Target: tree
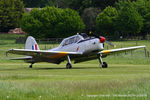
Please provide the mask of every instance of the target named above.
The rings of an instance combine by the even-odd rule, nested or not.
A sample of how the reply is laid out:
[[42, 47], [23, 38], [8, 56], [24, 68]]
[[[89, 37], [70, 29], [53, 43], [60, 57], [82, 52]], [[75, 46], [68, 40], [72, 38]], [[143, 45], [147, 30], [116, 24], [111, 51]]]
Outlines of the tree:
[[25, 7], [33, 8], [38, 7], [45, 7], [47, 5], [51, 5], [52, 7], [53, 3], [52, 0], [23, 0], [25, 5]]
[[135, 7], [140, 15], [143, 16], [145, 16], [149, 11], [150, 13], [150, 1], [148, 0], [136, 0], [138, 1], [134, 2]]
[[108, 6], [113, 6], [116, 1], [119, 1], [117, 0], [72, 0], [72, 2], [71, 2], [69, 7], [73, 9], [78, 11], [80, 15], [81, 15], [84, 10], [84, 9], [89, 8], [98, 8], [102, 10], [106, 8]]
[[87, 8], [92, 7], [92, 0], [72, 0], [72, 1], [69, 6], [70, 8], [75, 10], [79, 12], [80, 16], [81, 15], [84, 9]]
[[87, 32], [92, 31], [94, 32], [96, 29], [96, 21], [95, 21], [97, 16], [100, 12], [101, 10], [97, 8], [91, 8], [93, 7], [89, 8], [86, 8], [83, 12], [81, 16], [86, 26], [86, 30]]
[[24, 6], [22, 1], [20, 0], [0, 0], [0, 32], [6, 32], [10, 29], [12, 29], [18, 27], [19, 27], [19, 21], [22, 16], [22, 15], [24, 12]]
[[93, 5], [94, 7], [98, 7], [102, 9], [102, 10], [106, 8], [108, 6], [114, 6], [115, 2], [119, 1], [117, 0], [91, 0], [93, 1]]
[[55, 7], [60, 8], [69, 8], [69, 4], [73, 1], [71, 0], [52, 0], [54, 4]]
[[118, 14], [116, 9], [112, 7], [109, 6], [107, 7], [97, 16], [96, 21], [97, 29], [98, 31], [103, 33], [108, 36], [110, 36], [111, 34], [111, 36], [115, 34], [113, 34], [115, 31], [115, 26], [114, 22]]
[[148, 0], [137, 0], [134, 4], [139, 13], [143, 18], [143, 26], [141, 30], [141, 35], [147, 35], [145, 34], [150, 33], [150, 18], [149, 20], [150, 14], [150, 1]]
[[143, 32], [144, 32], [143, 35], [145, 32], [145, 36], [147, 33], [150, 33], [150, 12], [148, 13], [144, 16], [144, 23]]
[[38, 8], [38, 7], [42, 8], [46, 6], [54, 6], [58, 8], [68, 8], [70, 3], [71, 3], [72, 0], [23, 0], [25, 4], [25, 7], [34, 8]]
[[24, 15], [21, 21], [21, 27], [24, 31], [28, 33], [28, 35], [31, 35], [38, 38], [47, 37], [45, 38], [56, 37], [64, 37], [72, 35], [83, 30], [85, 26], [82, 21], [79, 15], [76, 11], [69, 9], [63, 9], [52, 7], [46, 7], [41, 10], [35, 9], [32, 10], [31, 13], [27, 14]]
[[137, 0], [117, 0], [114, 5], [116, 6], [114, 7], [118, 10], [122, 8], [127, 4], [125, 3], [132, 3]]
[[124, 1], [123, 3], [119, 5], [118, 10], [118, 15], [117, 19], [115, 23], [116, 23], [116, 27], [118, 31], [124, 34], [124, 36], [128, 34], [137, 35], [135, 34], [140, 32], [143, 25], [143, 20], [141, 16], [138, 12], [137, 9], [136, 9], [131, 1]]

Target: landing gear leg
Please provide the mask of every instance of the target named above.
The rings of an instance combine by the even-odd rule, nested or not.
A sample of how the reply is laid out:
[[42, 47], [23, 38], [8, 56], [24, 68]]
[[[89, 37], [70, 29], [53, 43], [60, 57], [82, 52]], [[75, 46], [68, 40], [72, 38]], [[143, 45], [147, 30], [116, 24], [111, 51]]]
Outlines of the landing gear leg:
[[107, 63], [102, 61], [102, 55], [100, 53], [99, 57], [99, 61], [102, 66], [102, 68], [107, 68], [108, 66], [108, 64]]
[[28, 67], [31, 68], [33, 67], [31, 66], [35, 63], [30, 63], [32, 64]]
[[71, 69], [72, 68], [71, 61], [69, 55], [67, 55], [68, 63], [66, 65], [66, 69]]

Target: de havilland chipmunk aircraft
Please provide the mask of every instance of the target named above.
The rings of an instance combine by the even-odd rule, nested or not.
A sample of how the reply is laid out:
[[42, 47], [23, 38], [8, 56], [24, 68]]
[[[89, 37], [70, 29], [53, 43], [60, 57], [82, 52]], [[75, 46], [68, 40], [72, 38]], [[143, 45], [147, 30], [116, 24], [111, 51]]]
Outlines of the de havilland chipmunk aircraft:
[[6, 54], [9, 53], [23, 55], [25, 55], [25, 57], [19, 58], [10, 58], [13, 60], [23, 60], [28, 63], [30, 63], [32, 64], [28, 67], [31, 68], [34, 63], [41, 62], [46, 62], [50, 63], [59, 64], [64, 61], [66, 60], [69, 62], [66, 64], [66, 68], [68, 69], [72, 68], [71, 62], [73, 59], [74, 63], [78, 63], [95, 59], [99, 59], [99, 61], [102, 66], [102, 68], [107, 68], [108, 66], [106, 62], [103, 62], [102, 58], [106, 57], [108, 55], [116, 52], [120, 52], [124, 51], [133, 50], [140, 48], [144, 48], [146, 47], [145, 45], [141, 46], [136, 46], [132, 47], [122, 48], [116, 49], [104, 50], [104, 42], [105, 42], [113, 46], [116, 46], [111, 43], [105, 40], [107, 39], [103, 38], [105, 37], [99, 36], [90, 32], [90, 34], [81, 33], [64, 39], [60, 44], [58, 47], [48, 50], [40, 50], [40, 49], [37, 43], [33, 37], [32, 36], [28, 36], [28, 37], [25, 44], [25, 49], [11, 49], [6, 52]]

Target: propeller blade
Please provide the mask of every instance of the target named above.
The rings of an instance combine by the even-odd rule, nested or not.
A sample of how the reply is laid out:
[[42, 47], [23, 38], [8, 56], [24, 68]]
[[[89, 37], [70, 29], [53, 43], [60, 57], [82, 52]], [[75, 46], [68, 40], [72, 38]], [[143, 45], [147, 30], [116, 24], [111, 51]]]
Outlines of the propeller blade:
[[100, 38], [99, 35], [92, 33], [94, 32], [89, 32], [88, 36], [89, 34], [89, 36], [93, 36], [97, 38]]
[[114, 47], [115, 49], [116, 47], [117, 46], [108, 41], [105, 41], [106, 43]]

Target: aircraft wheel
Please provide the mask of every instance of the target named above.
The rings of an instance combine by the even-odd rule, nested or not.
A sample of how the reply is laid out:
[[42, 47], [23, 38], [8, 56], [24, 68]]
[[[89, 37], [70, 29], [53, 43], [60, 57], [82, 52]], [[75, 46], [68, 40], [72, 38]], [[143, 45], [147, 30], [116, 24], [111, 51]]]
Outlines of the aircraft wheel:
[[71, 69], [72, 67], [73, 66], [69, 63], [67, 63], [66, 67], [67, 69]]
[[32, 68], [32, 64], [28, 67], [31, 68]]
[[105, 62], [103, 62], [102, 68], [107, 68], [108, 66], [109, 65]]

